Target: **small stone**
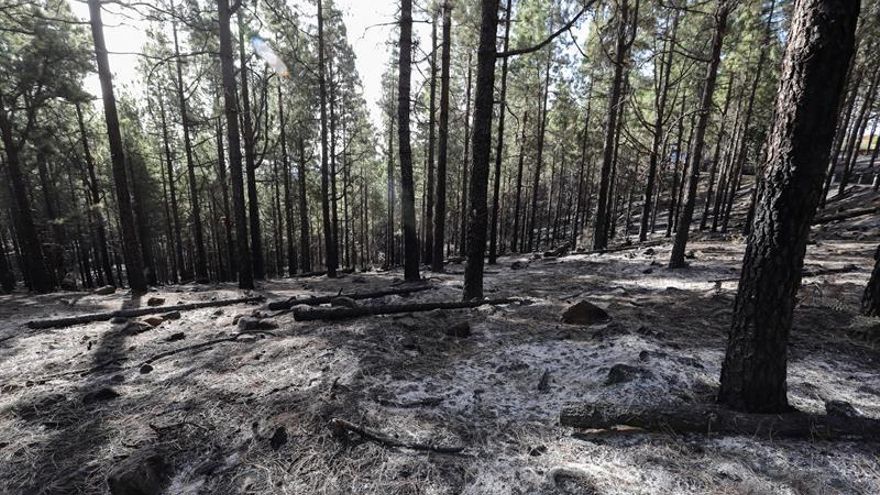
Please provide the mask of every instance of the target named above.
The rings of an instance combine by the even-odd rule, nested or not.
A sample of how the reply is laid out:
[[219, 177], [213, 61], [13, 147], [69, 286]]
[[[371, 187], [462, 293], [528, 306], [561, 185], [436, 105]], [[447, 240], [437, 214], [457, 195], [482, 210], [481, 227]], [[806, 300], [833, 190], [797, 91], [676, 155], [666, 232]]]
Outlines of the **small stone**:
[[649, 352], [646, 350], [644, 350], [640, 352], [638, 357], [639, 361], [646, 362], [649, 360], [650, 356]]
[[124, 382], [125, 378], [123, 375], [119, 374], [118, 374], [111, 377], [111, 381], [115, 383], [120, 383]]
[[133, 454], [118, 465], [110, 474], [107, 479], [111, 495], [160, 495], [172, 478], [172, 469], [161, 455], [155, 454], [143, 455]]
[[149, 364], [144, 364], [140, 367], [139, 372], [142, 374], [147, 374], [153, 371], [155, 369]]
[[165, 299], [160, 297], [156, 297], [154, 296], [155, 297], [150, 297], [147, 301], [147, 306], [153, 307], [162, 305], [165, 303]]
[[612, 366], [612, 367], [609, 371], [605, 384], [607, 385], [611, 385], [629, 382], [639, 378], [648, 378], [653, 376], [653, 374], [650, 370], [619, 363]]
[[114, 294], [116, 291], [116, 287], [112, 285], [105, 285], [93, 291], [93, 294], [98, 295], [107, 295]]
[[528, 264], [528, 263], [520, 261], [516, 261], [511, 264], [510, 268], [513, 270], [518, 270], [522, 269], [527, 268]]
[[647, 256], [651, 256], [655, 255], [656, 251], [652, 248], [646, 248], [648, 249], [644, 250], [643, 254]]
[[165, 340], [169, 342], [172, 342], [181, 340], [185, 339], [185, 334], [182, 332], [172, 333], [169, 337], [168, 336]]
[[696, 254], [695, 251], [691, 250], [692, 251], [687, 252], [685, 256], [685, 258], [690, 259], [694, 259], [696, 258]]
[[129, 320], [128, 318], [120, 316], [115, 316], [110, 319], [110, 323], [113, 324], [124, 324], [128, 322]]
[[847, 418], [857, 418], [862, 416], [857, 409], [847, 402], [837, 400], [825, 401], [826, 415]]
[[337, 296], [330, 301], [331, 307], [336, 307], [357, 308], [358, 304], [355, 300], [350, 297], [344, 296]]
[[288, 435], [285, 426], [279, 426], [274, 432], [270, 440], [270, 445], [273, 450], [277, 450], [286, 443], [288, 439]]
[[146, 323], [152, 327], [157, 327], [163, 323], [165, 319], [160, 316], [150, 316], [143, 319], [144, 323]]
[[541, 455], [547, 452], [548, 448], [544, 445], [541, 445], [534, 447], [529, 450], [529, 455], [533, 457], [536, 457]]
[[561, 316], [561, 321], [568, 324], [589, 325], [608, 322], [611, 318], [609, 314], [603, 309], [587, 301], [581, 301], [566, 309]]
[[173, 312], [166, 313], [161, 317], [165, 319], [166, 320], [177, 320], [181, 318], [181, 314], [180, 311], [171, 311]]
[[266, 319], [262, 319], [250, 317], [243, 317], [238, 320], [237, 326], [241, 331], [264, 330], [269, 330], [277, 328], [277, 324], [273, 321]]
[[462, 322], [458, 323], [451, 326], [446, 329], [446, 335], [453, 337], [462, 338], [469, 337], [472, 333], [470, 324], [467, 320]]
[[144, 332], [148, 331], [154, 327], [144, 322], [138, 321], [131, 321], [123, 328], [122, 332], [129, 335], [137, 335]]
[[83, 404], [92, 404], [98, 402], [105, 402], [117, 398], [121, 395], [111, 388], [105, 387], [88, 393], [83, 396]]

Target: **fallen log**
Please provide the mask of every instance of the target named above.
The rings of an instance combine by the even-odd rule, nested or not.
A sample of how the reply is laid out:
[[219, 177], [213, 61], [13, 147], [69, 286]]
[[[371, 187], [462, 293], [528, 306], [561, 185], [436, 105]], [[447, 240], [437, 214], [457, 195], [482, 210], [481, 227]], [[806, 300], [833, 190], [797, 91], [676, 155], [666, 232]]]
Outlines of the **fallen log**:
[[[813, 277], [832, 274], [845, 273], [856, 271], [860, 268], [856, 265], [852, 264], [847, 264], [842, 267], [836, 268], [821, 268], [813, 270], [808, 269], [802, 270], [802, 278]], [[739, 276], [731, 277], [726, 278], [709, 280], [708, 282], [713, 283], [732, 282], [741, 280]]]
[[834, 439], [852, 437], [880, 441], [880, 420], [860, 415], [847, 403], [826, 403], [826, 415], [819, 415], [795, 411], [779, 414], [753, 414], [738, 412], [713, 404], [691, 404], [672, 406], [629, 406], [614, 404], [593, 404], [566, 405], [560, 415], [560, 425], [569, 427], [604, 430], [619, 426], [628, 426], [655, 432], [693, 433], [756, 436], [782, 438], [811, 438]]
[[255, 330], [251, 331], [243, 331], [227, 337], [219, 338], [206, 341], [165, 351], [152, 356], [140, 364], [151, 364], [161, 359], [184, 352], [193, 350], [197, 350], [215, 345], [220, 343], [237, 341], [241, 337], [247, 335], [261, 334], [273, 336], [276, 335], [273, 332], [264, 330]]
[[393, 448], [404, 448], [419, 451], [427, 451], [448, 454], [452, 454], [459, 453], [464, 450], [463, 446], [448, 447], [422, 443], [418, 442], [405, 442], [379, 432], [369, 430], [366, 428], [340, 418], [332, 418], [330, 421], [330, 427], [334, 435], [338, 438], [347, 438], [346, 432], [352, 432], [367, 440], [375, 442], [383, 446]]
[[577, 252], [577, 251], [570, 253], [574, 255], [581, 254], [604, 254], [650, 247], [659, 246], [669, 242], [666, 238], [659, 240], [655, 240], [638, 243], [626, 244], [614, 247], [602, 249]]
[[316, 296], [305, 298], [299, 298], [294, 297], [281, 301], [276, 301], [269, 303], [268, 309], [274, 311], [291, 309], [293, 306], [301, 304], [312, 306], [329, 303], [334, 299], [338, 297], [346, 297], [357, 300], [377, 298], [392, 295], [403, 295], [435, 288], [427, 284], [417, 286], [387, 289], [366, 293], [340, 293], [332, 295], [320, 296]]
[[315, 308], [294, 310], [294, 318], [298, 321], [333, 320], [338, 320], [368, 316], [430, 311], [437, 309], [442, 310], [472, 308], [484, 305], [494, 305], [509, 304], [522, 300], [518, 298], [500, 298], [471, 301], [464, 301], [417, 303], [384, 305], [378, 306], [369, 306], [354, 308], [339, 307], [335, 308]]
[[148, 315], [213, 307], [218, 307], [262, 301], [264, 296], [252, 296], [240, 298], [214, 301], [208, 301], [168, 306], [161, 306], [131, 309], [124, 309], [103, 313], [99, 313], [45, 320], [34, 320], [27, 323], [28, 328], [37, 329], [58, 328], [100, 321], [108, 321], [115, 317], [131, 318]]
[[[328, 273], [325, 269], [321, 271], [315, 271], [305, 272], [293, 275], [288, 278], [298, 278], [313, 277], [324, 276]], [[337, 274], [351, 274], [355, 272], [355, 268], [346, 268], [346, 269], [337, 270]]]
[[871, 214], [877, 215], [876, 214], [880, 213], [880, 207], [876, 207], [860, 208], [855, 208], [836, 214], [819, 216], [814, 219], [812, 223], [814, 225], [819, 225], [834, 221], [843, 220]]

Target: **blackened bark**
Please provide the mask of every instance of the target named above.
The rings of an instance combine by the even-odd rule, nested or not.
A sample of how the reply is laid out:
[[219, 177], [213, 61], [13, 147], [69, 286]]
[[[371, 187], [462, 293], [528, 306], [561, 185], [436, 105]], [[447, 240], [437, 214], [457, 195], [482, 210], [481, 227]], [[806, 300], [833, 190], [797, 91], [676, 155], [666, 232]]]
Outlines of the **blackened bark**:
[[297, 142], [300, 161], [299, 170], [299, 199], [300, 245], [300, 266], [303, 272], [310, 272], [312, 267], [311, 264], [310, 239], [310, 232], [308, 210], [307, 190], [306, 186], [307, 182], [307, 158], [305, 154], [305, 145], [303, 137], [299, 137]]
[[404, 238], [404, 277], [406, 281], [414, 281], [419, 280], [419, 256], [418, 239], [416, 231], [412, 157], [410, 137], [410, 88], [412, 45], [412, 0], [401, 0], [399, 51], [398, 108], [398, 144], [401, 173], [401, 186], [402, 214]]
[[234, 254], [237, 258], [239, 289], [254, 289], [253, 271], [247, 235], [248, 229], [245, 206], [240, 135], [238, 116], [239, 111], [232, 51], [232, 42], [230, 26], [231, 13], [228, 0], [218, 0], [220, 51], [220, 57], [223, 83], [224, 105], [227, 127], [227, 137], [236, 231], [237, 250]]
[[[506, 107], [506, 101], [508, 66], [508, 58], [506, 57], [502, 60], [501, 83], [499, 101], [499, 111], [498, 134], [496, 149], [492, 203], [492, 215], [488, 263], [492, 265], [496, 263], [498, 240], [498, 223], [501, 170], [504, 146], [504, 138]], [[503, 45], [503, 52], [508, 51], [511, 19], [512, 0], [507, 0], [506, 11], [505, 31]]]
[[113, 173], [120, 219], [122, 244], [128, 280], [133, 294], [145, 294], [148, 288], [143, 271], [143, 262], [139, 248], [132, 204], [128, 186], [128, 174], [126, 170], [123, 146], [118, 117], [106, 44], [104, 38], [100, 0], [88, 0], [90, 19], [95, 48], [99, 78], [101, 84]]
[[237, 272], [237, 267], [235, 251], [235, 242], [233, 232], [233, 224], [232, 211], [229, 200], [229, 186], [227, 181], [225, 152], [222, 135], [223, 131], [221, 119], [218, 115], [216, 131], [217, 163], [218, 182], [219, 180], [223, 213], [223, 221], [226, 244], [228, 268], [230, 277], [234, 277]]
[[[537, 152], [532, 190], [532, 194], [530, 218], [528, 224], [527, 245], [526, 250], [531, 251], [534, 247], [533, 243], [535, 234], [537, 206], [540, 187], [540, 178], [543, 161], [543, 157], [548, 109], [548, 100], [550, 80], [550, 68], [552, 56], [552, 52], [547, 54], [547, 63], [545, 67], [545, 79], [540, 118], [540, 123], [538, 133], [536, 154]], [[538, 241], [540, 244], [540, 234]]]
[[518, 164], [517, 166], [515, 202], [513, 217], [513, 224], [511, 246], [511, 251], [519, 253], [522, 248], [519, 240], [520, 228], [520, 216], [523, 176], [523, 169], [525, 153], [525, 133], [527, 126], [528, 116], [528, 112], [524, 111], [522, 120], [520, 125], [521, 129]]
[[794, 6], [788, 42], [782, 65], [773, 126], [768, 139], [764, 176], [761, 180], [753, 226], [747, 245], [721, 377], [718, 401], [732, 408], [752, 412], [782, 412], [789, 409], [786, 394], [786, 360], [787, 344], [811, 221], [818, 206], [845, 74], [854, 47], [854, 34], [859, 12], [859, 3], [849, 0], [798, 0]]
[[320, 105], [321, 137], [321, 200], [323, 234], [324, 242], [327, 251], [325, 261], [328, 277], [335, 278], [338, 265], [338, 258], [334, 242], [330, 206], [330, 200], [328, 160], [328, 132], [327, 95], [325, 71], [325, 44], [324, 39], [323, 0], [317, 0], [318, 16], [318, 74]]
[[170, 214], [172, 219], [173, 229], [173, 241], [175, 257], [175, 262], [178, 272], [173, 274], [172, 281], [178, 282], [181, 276], [184, 280], [189, 278], [189, 273], [186, 268], [183, 253], [183, 247], [176, 190], [177, 179], [174, 172], [173, 160], [170, 148], [170, 140], [168, 134], [166, 115], [163, 98], [159, 95], [160, 111], [162, 130], [163, 145], [166, 161], [167, 184], [171, 206]]
[[297, 255], [295, 246], [293, 218], [293, 197], [291, 183], [291, 179], [292, 171], [288, 152], [287, 143], [286, 123], [284, 115], [284, 103], [282, 95], [281, 81], [278, 86], [278, 106], [280, 133], [280, 140], [282, 163], [284, 176], [283, 180], [284, 192], [284, 215], [286, 227], [285, 238], [285, 242], [287, 262], [287, 271], [288, 275], [292, 276], [296, 274], [297, 266]]
[[719, 0], [714, 16], [714, 29], [710, 59], [702, 92], [699, 113], [692, 146], [688, 159], [690, 170], [687, 183], [687, 192], [679, 220], [668, 268], [680, 268], [686, 266], [685, 259], [685, 252], [696, 202], [696, 196], [700, 173], [700, 169], [703, 164], [703, 153], [705, 141], [705, 134], [711, 110], [723, 41], [727, 26], [727, 19], [732, 7], [727, 0]]
[[704, 231], [707, 226], [708, 217], [710, 206], [713, 202], [713, 198], [716, 193], [716, 177], [720, 168], [722, 144], [726, 135], [726, 122], [734, 85], [734, 76], [731, 72], [728, 83], [723, 109], [719, 121], [719, 131], [716, 138], [715, 147], [712, 160], [708, 182], [708, 188], [700, 223], [699, 229]]
[[429, 91], [427, 158], [427, 172], [425, 192], [424, 240], [423, 253], [424, 263], [432, 266], [432, 258], [434, 245], [433, 232], [435, 197], [435, 147], [436, 107], [436, 82], [437, 66], [436, 62], [437, 42], [437, 16], [435, 12], [432, 22]]
[[472, 206], [469, 214], [467, 250], [463, 297], [464, 301], [483, 298], [483, 273], [487, 228], [487, 196], [491, 138], [492, 113], [494, 94], [494, 75], [496, 52], [496, 41], [498, 0], [481, 0], [481, 23], [478, 53], [476, 91], [474, 110], [472, 163], [469, 199]]
[[394, 153], [393, 144], [395, 116], [392, 106], [395, 98], [393, 88], [392, 95], [389, 99], [388, 122], [387, 167], [386, 183], [387, 191], [386, 244], [385, 263], [385, 267], [389, 268], [395, 265], [396, 254], [395, 233], [395, 206], [396, 202], [394, 176]]
[[861, 303], [861, 313], [866, 316], [880, 316], [880, 245], [874, 254], [875, 264], [869, 281], [865, 289]]
[[208, 281], [207, 257], [205, 246], [198, 189], [196, 181], [195, 168], [190, 132], [190, 124], [182, 73], [182, 62], [180, 54], [176, 21], [172, 22], [172, 26], [176, 66], [176, 87], [182, 122], [185, 152], [192, 213], [192, 220], [195, 249], [195, 277], [197, 282], [204, 283]]
[[468, 178], [469, 150], [471, 134], [471, 99], [472, 77], [472, 59], [470, 53], [467, 61], [468, 71], [466, 86], [466, 106], [464, 128], [465, 140], [461, 171], [461, 189], [460, 226], [461, 239], [460, 240], [460, 252], [462, 256], [466, 256], [467, 236], [467, 229], [468, 209], [467, 209], [469, 189], [468, 184]]
[[448, 0], [443, 3], [443, 14], [441, 68], [441, 83], [437, 170], [433, 237], [432, 270], [436, 272], [442, 272], [445, 250], [445, 238], [447, 179], [448, 145], [449, 125], [450, 60], [451, 53], [451, 7]]

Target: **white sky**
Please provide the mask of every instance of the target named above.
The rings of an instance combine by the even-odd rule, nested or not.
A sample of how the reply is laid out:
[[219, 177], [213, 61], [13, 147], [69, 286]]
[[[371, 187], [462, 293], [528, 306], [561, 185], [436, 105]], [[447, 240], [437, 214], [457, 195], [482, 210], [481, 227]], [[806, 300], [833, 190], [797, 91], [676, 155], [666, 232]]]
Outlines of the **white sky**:
[[[343, 13], [349, 37], [357, 58], [356, 63], [364, 88], [364, 95], [374, 119], [377, 124], [381, 115], [376, 103], [381, 98], [381, 77], [388, 59], [389, 48], [386, 44], [394, 28], [390, 23], [394, 22], [399, 2], [395, 0], [337, 0], [336, 5]], [[110, 54], [110, 63], [115, 85], [138, 91], [141, 82], [136, 69], [139, 57], [132, 53], [139, 53], [146, 41], [145, 24], [118, 16], [106, 9], [116, 11], [119, 7], [111, 5], [103, 11], [104, 31], [109, 52], [123, 52], [132, 54]], [[69, 0], [74, 14], [83, 20], [88, 20], [88, 6], [81, 0]], [[100, 99], [100, 88], [96, 74], [91, 74], [85, 82], [85, 88]], [[426, 36], [430, 33], [419, 25], [414, 27], [417, 36]]]

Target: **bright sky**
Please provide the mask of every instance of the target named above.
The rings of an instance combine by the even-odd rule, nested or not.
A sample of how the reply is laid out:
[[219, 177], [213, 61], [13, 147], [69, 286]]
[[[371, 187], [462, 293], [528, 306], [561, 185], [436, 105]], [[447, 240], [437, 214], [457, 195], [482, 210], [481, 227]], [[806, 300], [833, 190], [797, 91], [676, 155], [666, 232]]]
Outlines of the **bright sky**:
[[[376, 104], [381, 96], [381, 77], [388, 58], [389, 49], [386, 44], [392, 32], [397, 11], [399, 2], [395, 0], [337, 0], [336, 5], [343, 12], [349, 38], [357, 58], [357, 67], [364, 86], [364, 95], [374, 119], [378, 124], [381, 113]], [[137, 91], [141, 83], [136, 69], [139, 57], [133, 53], [139, 53], [146, 40], [145, 23], [115, 15], [107, 9], [115, 11], [120, 7], [111, 5], [104, 8], [105, 36], [109, 52], [125, 52], [126, 54], [110, 54], [110, 65], [115, 77], [114, 84]], [[84, 20], [88, 20], [88, 7], [83, 0], [69, 0], [74, 14]], [[85, 82], [86, 89], [100, 98], [100, 88], [96, 74], [92, 74]], [[426, 36], [430, 34], [421, 24], [414, 27], [416, 36]], [[131, 17], [137, 14], [129, 13]]]

